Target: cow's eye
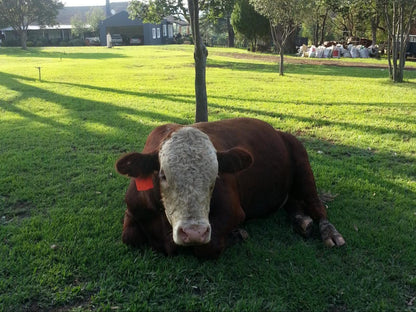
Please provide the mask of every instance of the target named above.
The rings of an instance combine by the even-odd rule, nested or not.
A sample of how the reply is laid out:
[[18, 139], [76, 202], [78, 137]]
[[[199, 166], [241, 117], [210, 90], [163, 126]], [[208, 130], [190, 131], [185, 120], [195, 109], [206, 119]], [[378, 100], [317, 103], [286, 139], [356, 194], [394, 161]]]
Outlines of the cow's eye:
[[162, 181], [166, 181], [166, 177], [164, 171], [162, 170], [164, 169], [160, 170], [159, 175], [159, 179]]

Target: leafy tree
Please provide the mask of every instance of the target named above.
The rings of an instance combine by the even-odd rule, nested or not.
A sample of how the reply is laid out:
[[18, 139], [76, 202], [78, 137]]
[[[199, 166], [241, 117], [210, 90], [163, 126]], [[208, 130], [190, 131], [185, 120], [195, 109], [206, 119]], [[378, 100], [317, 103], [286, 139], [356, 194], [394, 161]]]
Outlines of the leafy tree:
[[205, 13], [200, 16], [200, 24], [201, 34], [205, 44], [209, 46], [209, 45], [213, 46], [215, 45], [228, 46], [228, 34], [227, 25], [225, 19], [221, 18], [214, 23], [212, 21]]
[[251, 44], [251, 50], [254, 51], [256, 47], [258, 38], [263, 38], [270, 35], [270, 24], [268, 19], [262, 15], [259, 14], [249, 2], [249, 0], [238, 0], [235, 4], [233, 12], [231, 16], [231, 21], [232, 25], [237, 32], [242, 34]]
[[228, 47], [234, 47], [234, 42], [235, 36], [233, 28], [231, 24], [231, 16], [233, 11], [235, 0], [205, 0], [203, 5], [203, 9], [206, 13], [209, 20], [215, 24], [218, 20], [223, 19], [226, 21], [227, 30], [228, 34]]
[[21, 40], [21, 45], [23, 49], [27, 49], [27, 32], [29, 25], [36, 23], [42, 26], [56, 24], [55, 20], [59, 9], [63, 8], [63, 4], [58, 1], [60, 0], [0, 0], [0, 19], [7, 25], [13, 28], [18, 34]]
[[71, 26], [72, 26], [71, 30], [71, 34], [76, 37], [83, 39], [84, 32], [86, 31], [87, 27], [84, 22], [81, 16], [81, 15], [78, 14], [71, 17]]
[[156, 23], [160, 23], [164, 17], [171, 15], [181, 15], [190, 21], [194, 45], [195, 77], [196, 110], [195, 117], [196, 122], [208, 121], [208, 114], [206, 84], [206, 60], [208, 55], [208, 51], [203, 42], [201, 35], [199, 21], [200, 5], [205, 1], [191, 0], [187, 0], [187, 9], [182, 0], [150, 0], [146, 3], [140, 2], [137, 0], [132, 0], [129, 5], [130, 18], [140, 17], [145, 22]]
[[310, 2], [308, 10], [310, 14], [306, 14], [303, 23], [303, 27], [312, 39], [312, 43], [316, 46], [323, 44], [325, 39], [328, 34], [328, 25], [330, 21], [330, 7], [328, 4], [329, 0], [314, 0]]
[[284, 72], [283, 65], [285, 48], [287, 43], [287, 40], [301, 24], [303, 15], [304, 15], [307, 8], [308, 0], [250, 0], [250, 2], [258, 12], [268, 18], [270, 22], [272, 37], [274, 43], [280, 54], [280, 59], [279, 74], [283, 76]]
[[396, 82], [403, 82], [403, 74], [406, 58], [406, 47], [409, 40], [409, 34], [412, 26], [416, 21], [416, 1], [412, 0], [384, 0], [383, 5], [386, 25], [388, 33], [388, 58], [390, 79]]
[[[369, 21], [370, 25], [372, 43], [373, 47], [377, 42], [377, 32], [380, 27], [380, 24], [382, 20], [383, 16], [383, 7], [381, 3], [382, 0], [369, 0], [371, 1], [367, 1], [366, 11], [366, 16]], [[367, 0], [360, 0], [362, 1], [366, 1]]]
[[128, 6], [129, 16], [133, 19], [137, 17], [141, 18], [145, 22], [152, 23], [156, 24], [161, 22], [164, 18], [171, 15], [178, 16], [182, 17], [189, 21], [189, 15], [188, 10], [182, 0], [150, 0], [146, 1], [132, 0]]
[[106, 18], [106, 17], [103, 10], [102, 10], [99, 8], [95, 7], [91, 9], [90, 10], [86, 15], [87, 24], [89, 24], [90, 31], [96, 33], [99, 31], [100, 22]]

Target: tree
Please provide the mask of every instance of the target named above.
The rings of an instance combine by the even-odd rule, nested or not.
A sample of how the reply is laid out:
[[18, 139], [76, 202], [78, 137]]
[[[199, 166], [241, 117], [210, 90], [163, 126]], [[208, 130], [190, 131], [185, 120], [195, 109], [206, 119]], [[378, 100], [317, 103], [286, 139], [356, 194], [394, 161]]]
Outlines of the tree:
[[383, 0], [371, 0], [368, 5], [367, 8], [367, 16], [370, 22], [371, 34], [372, 44], [374, 47], [377, 43], [377, 30], [379, 29], [381, 20], [383, 16], [383, 7], [380, 2]]
[[334, 22], [343, 33], [345, 35], [352, 37], [369, 37], [371, 32], [371, 36], [373, 39], [375, 45], [376, 38], [376, 34], [380, 20], [380, 5], [378, 4], [379, 0], [339, 0], [335, 1], [331, 0], [325, 0], [331, 9], [334, 17]]
[[328, 0], [314, 0], [310, 2], [310, 6], [308, 10], [309, 14], [306, 15], [303, 23], [303, 27], [306, 31], [312, 38], [312, 44], [316, 46], [323, 44], [324, 41], [327, 34], [328, 23], [330, 19], [330, 9], [328, 3], [327, 5]]
[[72, 35], [81, 39], [85, 39], [83, 37], [85, 30], [86, 32], [87, 27], [84, 22], [81, 16], [82, 15], [77, 14], [72, 17], [71, 18], [71, 33]]
[[36, 23], [42, 26], [51, 25], [56, 23], [55, 19], [58, 14], [59, 9], [63, 8], [63, 4], [58, 1], [60, 0], [0, 0], [0, 19], [6, 24], [14, 29], [20, 37], [21, 41], [21, 45], [23, 49], [27, 49], [27, 32], [29, 25]]
[[406, 58], [406, 47], [408, 43], [410, 30], [412, 26], [416, 21], [416, 2], [413, 0], [384, 0], [383, 5], [386, 25], [388, 33], [388, 58], [390, 79], [396, 82], [403, 82], [403, 74]]
[[196, 122], [208, 121], [208, 111], [206, 85], [206, 60], [208, 55], [208, 51], [205, 46], [202, 39], [199, 26], [199, 22], [200, 4], [198, 0], [187, 0], [188, 8], [185, 7], [183, 1], [179, 0], [175, 1], [171, 0], [150, 0], [146, 3], [140, 2], [136, 0], [132, 0], [129, 5], [130, 18], [140, 17], [145, 22], [156, 23], [160, 23], [164, 17], [171, 15], [181, 15], [190, 21], [194, 45], [195, 77], [196, 110], [195, 117]]
[[195, 84], [196, 106], [196, 113], [195, 118], [196, 122], [208, 121], [208, 106], [207, 102], [206, 79], [206, 63], [208, 52], [204, 44], [200, 33], [199, 22], [199, 0], [188, 0], [188, 5], [190, 17], [194, 47], [195, 75]]
[[235, 36], [233, 28], [231, 24], [231, 16], [233, 11], [235, 0], [207, 0], [202, 2], [204, 2], [203, 9], [206, 13], [209, 19], [214, 23], [222, 18], [225, 19], [227, 27], [228, 37], [228, 47], [234, 47], [234, 42]]
[[[270, 35], [270, 24], [268, 19], [262, 15], [259, 14], [249, 2], [249, 0], [237, 0], [235, 4], [233, 12], [231, 16], [231, 21], [232, 25], [237, 32], [242, 34], [251, 44], [251, 51], [254, 51], [256, 47], [258, 38], [263, 38]], [[257, 27], [253, 27], [254, 24]]]
[[99, 9], [101, 8], [93, 7], [95, 8], [91, 8], [89, 12], [86, 15], [87, 24], [89, 25], [89, 30], [94, 33], [97, 33], [99, 30], [100, 22], [106, 18], [106, 17], [103, 10]]
[[280, 59], [279, 74], [284, 75], [283, 63], [286, 44], [289, 37], [301, 24], [303, 16], [307, 7], [308, 1], [306, 0], [250, 0], [250, 2], [258, 12], [269, 19], [271, 28], [272, 38], [274, 43], [280, 54]]
[[141, 18], [145, 22], [152, 23], [156, 24], [161, 22], [164, 18], [171, 15], [185, 18], [189, 22], [189, 13], [187, 8], [182, 0], [151, 0], [145, 1], [133, 0], [129, 3], [128, 8], [129, 14], [131, 19], [137, 18]]

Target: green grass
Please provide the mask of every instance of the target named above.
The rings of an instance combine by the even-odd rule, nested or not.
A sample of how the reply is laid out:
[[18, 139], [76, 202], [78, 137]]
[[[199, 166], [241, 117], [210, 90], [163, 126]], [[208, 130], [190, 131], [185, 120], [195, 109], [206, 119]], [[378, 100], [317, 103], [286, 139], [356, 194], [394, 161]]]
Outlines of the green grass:
[[[0, 48], [0, 311], [338, 311], [416, 311], [416, 71], [406, 71], [404, 84], [390, 84], [387, 70], [361, 68], [287, 64], [285, 77], [279, 77], [277, 65], [260, 59], [246, 59], [247, 51], [209, 48], [207, 83], [210, 120], [246, 116], [260, 118], [283, 130], [296, 134], [307, 147], [320, 192], [338, 195], [328, 205], [330, 219], [347, 240], [347, 245], [339, 249], [326, 249], [317, 235], [305, 241], [293, 232], [283, 212], [279, 212], [267, 219], [251, 221], [243, 226], [251, 234], [248, 241], [230, 248], [217, 261], [201, 261], [188, 254], [167, 258], [155, 252], [128, 248], [121, 241], [122, 219], [125, 207], [122, 200], [129, 181], [115, 173], [114, 162], [124, 152], [141, 149], [149, 132], [156, 126], [167, 122], [192, 123], [194, 118], [193, 55], [191, 46], [165, 46], [161, 47], [74, 48], [18, 49]], [[42, 81], [38, 80], [37, 66], [41, 67]], [[386, 61], [367, 61], [385, 65]]]

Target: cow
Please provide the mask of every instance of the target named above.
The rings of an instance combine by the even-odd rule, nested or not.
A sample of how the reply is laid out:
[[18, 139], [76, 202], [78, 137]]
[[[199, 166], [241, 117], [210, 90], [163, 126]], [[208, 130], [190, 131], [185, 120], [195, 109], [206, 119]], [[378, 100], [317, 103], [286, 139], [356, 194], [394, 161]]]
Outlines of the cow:
[[293, 135], [275, 130], [271, 125], [260, 120], [248, 118], [239, 118], [212, 122], [202, 122], [187, 126], [176, 124], [168, 124], [157, 127], [149, 134], [142, 153], [134, 152], [122, 156], [116, 163], [116, 172], [131, 178], [125, 197], [127, 207], [124, 217], [122, 239], [125, 244], [137, 247], [147, 245], [167, 255], [173, 255], [185, 247], [192, 249], [195, 256], [202, 258], [217, 258], [227, 246], [246, 238], [246, 232], [238, 228], [244, 220], [266, 216], [284, 207], [293, 222], [294, 229], [305, 237], [310, 237], [314, 220], [318, 223], [322, 239], [327, 246], [341, 246], [345, 244], [344, 238], [328, 220], [326, 210], [318, 196], [314, 178], [305, 148]]

